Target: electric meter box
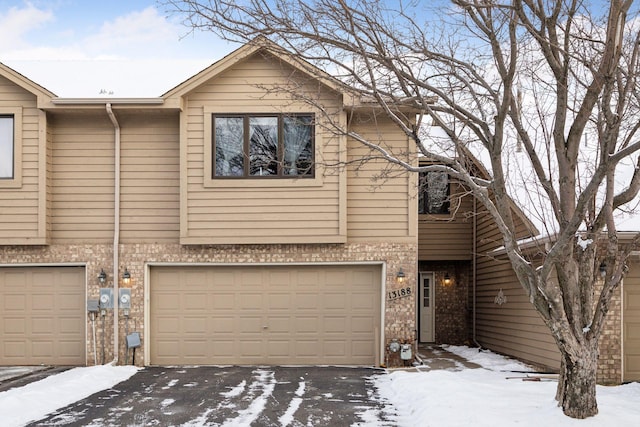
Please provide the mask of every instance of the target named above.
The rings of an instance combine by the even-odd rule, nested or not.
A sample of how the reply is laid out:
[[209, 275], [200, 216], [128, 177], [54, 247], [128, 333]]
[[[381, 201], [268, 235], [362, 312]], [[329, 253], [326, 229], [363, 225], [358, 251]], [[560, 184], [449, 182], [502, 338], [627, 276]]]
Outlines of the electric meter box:
[[400, 350], [400, 356], [402, 360], [410, 360], [413, 358], [412, 355], [411, 345], [409, 344], [402, 344]]
[[93, 312], [94, 313], [99, 311], [99, 300], [97, 299], [90, 299], [88, 300], [87, 301], [87, 311], [91, 313]]
[[100, 291], [100, 296], [99, 301], [101, 310], [102, 309], [113, 309], [114, 305], [113, 300], [113, 289], [111, 288], [101, 288]]

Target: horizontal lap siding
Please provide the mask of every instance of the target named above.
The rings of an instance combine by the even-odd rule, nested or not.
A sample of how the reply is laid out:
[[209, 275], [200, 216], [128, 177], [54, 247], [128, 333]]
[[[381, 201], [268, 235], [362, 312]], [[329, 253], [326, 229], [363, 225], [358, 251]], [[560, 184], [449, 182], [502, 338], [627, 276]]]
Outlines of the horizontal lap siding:
[[[410, 183], [416, 180], [406, 171], [383, 160], [372, 159], [360, 164], [360, 160], [380, 155], [355, 140], [348, 139], [348, 161], [355, 162], [348, 167], [347, 196], [347, 228], [350, 241], [382, 240], [413, 241], [417, 239], [416, 225], [417, 217], [417, 203], [415, 197], [409, 197]], [[351, 130], [399, 156], [405, 156], [410, 147], [407, 139], [394, 123], [377, 116], [375, 125], [368, 115], [360, 115], [353, 119], [350, 125]]]
[[177, 113], [140, 113], [116, 112], [121, 129], [121, 239], [123, 243], [178, 242], [179, 236], [179, 118]]
[[[529, 301], [514, 272], [509, 261], [502, 256], [497, 260], [486, 254], [503, 245], [502, 237], [488, 214], [481, 211], [478, 218], [477, 238], [478, 244], [476, 306], [476, 337], [479, 343], [492, 350], [525, 360], [537, 364], [555, 369], [559, 368], [559, 352], [550, 332], [533, 306]], [[525, 235], [524, 225], [520, 222], [518, 229], [520, 237]], [[500, 304], [497, 298], [501, 291], [507, 302]]]
[[0, 182], [0, 244], [9, 240], [13, 243], [28, 243], [32, 239], [45, 238], [45, 230], [39, 229], [39, 215], [44, 214], [45, 210], [39, 207], [39, 191], [47, 191], [39, 186], [39, 133], [40, 129], [39, 112], [36, 106], [36, 97], [3, 77], [0, 77], [0, 112], [8, 112], [16, 108], [21, 109], [22, 123], [17, 126], [22, 128], [22, 133], [15, 135], [15, 155], [21, 158], [20, 171], [15, 169], [16, 178], [22, 182], [20, 186], [4, 186], [8, 181]]
[[[212, 131], [204, 126], [206, 113], [258, 113], [313, 112], [311, 107], [301, 102], [293, 102], [280, 92], [267, 94], [259, 85], [287, 84], [291, 69], [257, 55], [242, 62], [203, 85], [188, 96], [186, 114], [186, 155], [186, 199], [182, 202], [186, 210], [186, 229], [181, 234], [184, 239], [197, 239], [201, 243], [274, 243], [332, 241], [338, 242], [344, 240], [340, 225], [339, 185], [340, 175], [332, 171], [326, 175], [320, 165], [316, 169], [316, 176], [320, 181], [306, 179], [292, 180], [275, 179], [270, 182], [264, 179], [226, 180], [213, 180], [213, 186], [205, 186], [205, 181], [210, 179], [212, 170], [205, 170], [205, 136]], [[339, 142], [337, 138], [323, 131], [321, 126], [316, 126], [316, 160], [336, 162]], [[329, 109], [340, 113], [340, 99], [338, 95], [316, 86], [308, 86], [309, 92], [320, 96]], [[318, 113], [315, 118], [322, 120]]]
[[104, 243], [112, 241], [113, 237], [114, 183], [114, 129], [105, 112], [95, 112], [78, 115], [68, 114], [57, 115], [50, 119], [52, 130], [52, 163], [51, 168], [52, 204], [52, 238], [55, 243], [70, 243], [81, 242]]
[[419, 260], [471, 260], [473, 248], [473, 200], [471, 196], [461, 197], [456, 195], [461, 194], [460, 186], [452, 183], [451, 192], [452, 196], [451, 205], [452, 215], [448, 216], [440, 215], [436, 216], [423, 214], [419, 215]]

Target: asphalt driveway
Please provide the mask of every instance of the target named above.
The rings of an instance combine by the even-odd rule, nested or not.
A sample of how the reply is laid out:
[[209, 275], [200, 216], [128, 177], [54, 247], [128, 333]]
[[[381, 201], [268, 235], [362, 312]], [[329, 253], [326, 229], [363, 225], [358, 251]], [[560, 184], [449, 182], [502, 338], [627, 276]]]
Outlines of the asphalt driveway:
[[47, 418], [31, 424], [30, 426], [233, 426], [318, 426], [383, 425], [391, 425], [374, 393], [371, 377], [383, 373], [375, 369], [339, 367], [270, 367], [147, 367], [115, 387], [93, 395], [58, 411]]

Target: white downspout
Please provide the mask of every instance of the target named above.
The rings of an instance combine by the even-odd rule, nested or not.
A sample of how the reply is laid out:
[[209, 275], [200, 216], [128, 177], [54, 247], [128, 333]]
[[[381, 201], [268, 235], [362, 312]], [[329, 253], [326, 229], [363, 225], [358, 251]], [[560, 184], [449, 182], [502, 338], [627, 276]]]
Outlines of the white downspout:
[[477, 200], [474, 196], [473, 201], [473, 239], [472, 278], [473, 293], [472, 302], [473, 306], [472, 308], [473, 312], [472, 317], [473, 326], [472, 331], [472, 339], [474, 344], [481, 349], [482, 347], [478, 342], [476, 337], [477, 311], [477, 218], [478, 214], [477, 209]]
[[111, 103], [106, 103], [106, 111], [114, 127], [115, 132], [114, 139], [114, 221], [113, 256], [113, 307], [114, 327], [113, 325], [114, 358], [111, 364], [117, 366], [119, 357], [119, 309], [118, 305], [119, 301], [119, 254], [120, 208], [120, 146], [121, 140], [120, 127], [114, 114], [112, 108]]

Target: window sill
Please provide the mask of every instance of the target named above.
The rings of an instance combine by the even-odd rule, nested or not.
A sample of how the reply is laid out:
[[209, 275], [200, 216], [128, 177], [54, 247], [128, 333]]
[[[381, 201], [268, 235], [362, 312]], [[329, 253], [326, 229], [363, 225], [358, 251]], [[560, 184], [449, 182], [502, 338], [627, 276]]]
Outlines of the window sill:
[[251, 178], [213, 179], [209, 178], [204, 180], [204, 187], [207, 188], [307, 188], [322, 187], [323, 183], [323, 179], [319, 176], [314, 178], [267, 178], [269, 179]]

